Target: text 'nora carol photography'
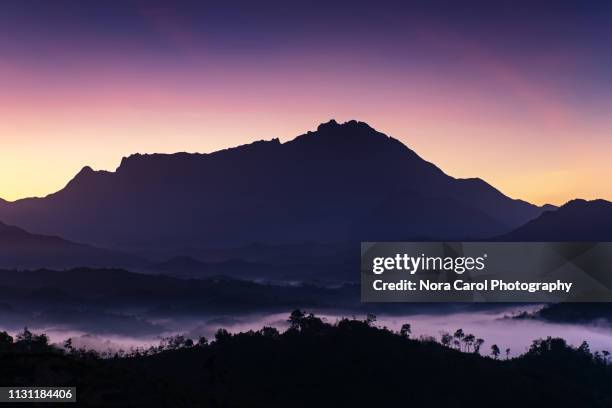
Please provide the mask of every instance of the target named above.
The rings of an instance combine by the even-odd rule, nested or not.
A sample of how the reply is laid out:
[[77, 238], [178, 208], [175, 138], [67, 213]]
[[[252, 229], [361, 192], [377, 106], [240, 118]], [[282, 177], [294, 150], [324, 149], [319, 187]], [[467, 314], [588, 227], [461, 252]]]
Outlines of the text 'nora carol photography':
[[612, 264], [612, 243], [476, 242], [400, 242], [378, 243], [366, 242], [361, 245], [361, 298], [363, 302], [589, 302], [612, 302], [612, 282], [605, 270]]

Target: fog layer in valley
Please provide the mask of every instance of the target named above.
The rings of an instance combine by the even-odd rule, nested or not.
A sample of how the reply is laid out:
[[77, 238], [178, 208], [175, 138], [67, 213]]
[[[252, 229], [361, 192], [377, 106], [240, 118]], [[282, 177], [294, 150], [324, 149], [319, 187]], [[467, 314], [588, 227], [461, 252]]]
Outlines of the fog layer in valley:
[[[537, 306], [507, 308], [503, 310], [462, 313], [397, 315], [378, 315], [375, 324], [380, 327], [385, 326], [397, 332], [404, 323], [411, 323], [412, 337], [431, 336], [439, 340], [442, 332], [454, 333], [455, 329], [462, 328], [465, 334], [472, 334], [485, 340], [480, 353], [489, 354], [491, 344], [496, 344], [504, 351], [510, 347], [510, 357], [524, 353], [534, 339], [551, 337], [561, 337], [576, 346], [585, 340], [590, 344], [591, 350], [612, 350], [612, 329], [608, 326], [548, 323], [540, 320], [526, 319], [513, 319], [509, 316], [521, 311], [535, 310]], [[27, 325], [30, 330], [37, 333], [44, 332], [50, 337], [51, 342], [61, 344], [66, 338], [72, 338], [74, 346], [103, 351], [129, 350], [135, 348], [156, 345], [165, 337], [180, 334], [195, 340], [202, 336], [212, 340], [218, 328], [224, 328], [233, 333], [251, 330], [258, 330], [264, 326], [273, 326], [281, 330], [288, 328], [287, 320], [290, 310], [283, 313], [236, 315], [212, 315], [199, 318], [165, 319], [151, 321], [150, 327], [157, 327], [161, 330], [143, 335], [136, 330], [133, 334], [104, 332], [93, 334], [72, 328], [69, 324], [59, 326]], [[349, 313], [332, 313], [328, 311], [314, 312], [330, 324], [344, 317], [364, 319], [363, 312]], [[14, 324], [9, 327], [0, 327], [13, 335], [17, 334], [19, 330]]]

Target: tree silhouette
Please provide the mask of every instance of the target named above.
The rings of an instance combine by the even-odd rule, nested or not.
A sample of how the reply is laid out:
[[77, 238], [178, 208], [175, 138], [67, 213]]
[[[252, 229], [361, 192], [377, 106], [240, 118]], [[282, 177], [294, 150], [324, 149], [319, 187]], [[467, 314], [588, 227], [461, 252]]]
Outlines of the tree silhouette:
[[447, 347], [449, 347], [453, 338], [450, 333], [446, 332], [442, 332], [441, 335], [441, 344]]
[[464, 344], [465, 342], [465, 348], [467, 352], [469, 352], [471, 348], [471, 347], [475, 340], [475, 336], [472, 334], [467, 334], [463, 339]]
[[495, 344], [494, 343], [491, 347], [491, 355], [493, 355], [495, 359], [497, 359], [500, 353], [500, 351], [499, 347]]
[[290, 328], [295, 330], [299, 330], [302, 321], [305, 316], [305, 313], [299, 309], [296, 309], [291, 312], [288, 321], [290, 324]]
[[411, 332], [411, 325], [407, 323], [405, 324], [403, 324], [400, 330], [400, 335], [403, 337], [407, 338], [410, 336]]
[[16, 336], [16, 340], [15, 345], [20, 349], [27, 352], [44, 352], [49, 350], [49, 345], [48, 338], [46, 334], [35, 335], [25, 327], [23, 331]]
[[278, 330], [274, 327], [264, 326], [259, 332], [263, 337], [275, 339], [279, 338], [280, 334]]
[[604, 364], [604, 362], [601, 353], [598, 351], [596, 351], [593, 353], [593, 357], [595, 361], [599, 363]]
[[194, 343], [192, 339], [187, 338], [183, 335], [177, 335], [173, 336], [167, 337], [163, 339], [161, 345], [160, 343], [160, 348], [163, 349], [176, 350], [185, 347], [193, 347]]
[[69, 353], [74, 353], [75, 351], [73, 344], [72, 338], [69, 338], [64, 341], [63, 346]]
[[528, 353], [534, 355], [543, 355], [549, 353], [561, 353], [570, 350], [570, 348], [565, 340], [561, 338], [553, 338], [549, 336], [545, 339], [539, 339], [533, 341]]
[[458, 346], [458, 349], [460, 349], [460, 342], [464, 337], [465, 336], [464, 331], [460, 328], [456, 330], [453, 336], [455, 339], [455, 341], [453, 343]]
[[232, 337], [230, 333], [225, 329], [223, 328], [219, 328], [215, 334], [215, 339], [216, 343], [221, 344], [227, 341]]
[[17, 335], [17, 342], [30, 343], [32, 340], [33, 336], [32, 332], [28, 330], [27, 325], [22, 332], [18, 334]]
[[481, 346], [484, 344], [485, 340], [481, 338], [479, 338], [475, 340], [474, 349], [474, 353], [477, 353], [477, 355], [480, 351]]
[[[290, 324], [290, 330], [295, 331], [305, 332], [310, 331], [316, 331], [321, 329], [325, 326], [322, 320], [311, 313], [307, 315], [302, 311], [296, 308], [291, 314], [288, 320]], [[366, 322], [369, 326], [376, 319], [374, 315], [368, 315]]]
[[604, 365], [607, 365], [608, 358], [610, 354], [610, 352], [606, 350], [602, 350], [603, 359]]
[[511, 351], [511, 349], [510, 348], [506, 348], [505, 352], [506, 356], [506, 359], [509, 359], [509, 355]]
[[578, 348], [578, 351], [588, 355], [590, 354], [590, 348], [588, 342], [585, 341], [584, 340]]
[[0, 334], [0, 351], [8, 351], [13, 344], [13, 337], [9, 335], [6, 331], [1, 331]]

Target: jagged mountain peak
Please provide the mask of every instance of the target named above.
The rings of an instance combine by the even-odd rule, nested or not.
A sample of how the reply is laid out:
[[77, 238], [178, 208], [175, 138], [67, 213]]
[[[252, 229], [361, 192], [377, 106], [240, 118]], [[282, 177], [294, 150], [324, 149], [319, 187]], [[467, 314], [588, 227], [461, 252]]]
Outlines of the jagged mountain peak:
[[320, 124], [315, 131], [310, 131], [295, 138], [283, 144], [284, 151], [288, 154], [296, 154], [330, 160], [338, 159], [367, 160], [385, 155], [389, 160], [401, 157], [411, 159], [414, 163], [418, 162], [426, 166], [433, 166], [424, 160], [408, 147], [398, 140], [376, 130], [364, 122], [353, 120], [339, 124], [333, 119], [325, 123]]
[[340, 139], [342, 141], [351, 142], [368, 139], [372, 140], [376, 140], [380, 142], [391, 141], [397, 142], [397, 140], [378, 131], [365, 122], [355, 120], [351, 120], [343, 123], [339, 123], [332, 118], [330, 121], [320, 124], [315, 131], [310, 131], [286, 143], [294, 142], [300, 140], [309, 140], [316, 139], [323, 140], [327, 139], [336, 140]]
[[330, 119], [328, 122], [322, 123], [317, 127], [317, 132], [327, 133], [331, 133], [335, 131], [341, 130], [360, 131], [364, 131], [377, 132], [365, 122], [355, 120], [351, 120], [340, 124], [334, 119]]

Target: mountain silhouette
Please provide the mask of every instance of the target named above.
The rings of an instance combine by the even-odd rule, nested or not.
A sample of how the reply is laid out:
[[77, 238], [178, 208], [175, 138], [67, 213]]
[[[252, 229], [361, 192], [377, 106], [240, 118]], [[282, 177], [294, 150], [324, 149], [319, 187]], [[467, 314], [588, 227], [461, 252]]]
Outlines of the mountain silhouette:
[[481, 179], [455, 179], [428, 162], [397, 140], [375, 130], [365, 123], [352, 121], [340, 124], [333, 120], [284, 144], [277, 139], [257, 142], [208, 154], [136, 154], [123, 159], [115, 172], [97, 171], [85, 166], [62, 190], [43, 198], [32, 198], [0, 203], [0, 218], [38, 233], [59, 235], [68, 239], [102, 246], [129, 249], [151, 249], [188, 246], [211, 247], [235, 246], [253, 243], [345, 242], [387, 240], [434, 239], [481, 239], [506, 233], [539, 215], [543, 209], [523, 201], [510, 199]]
[[44, 267], [65, 268], [70, 268], [85, 265], [102, 267], [115, 266], [137, 266], [143, 263], [140, 259], [120, 252], [97, 248], [87, 245], [70, 242], [58, 237], [31, 234], [20, 228], [0, 223], [0, 268], [40, 268]]
[[589, 201], [578, 199], [574, 199], [554, 211], [545, 211], [538, 217], [528, 222], [524, 225], [509, 233], [501, 236], [498, 240], [508, 241], [612, 241], [612, 203], [601, 199]]

